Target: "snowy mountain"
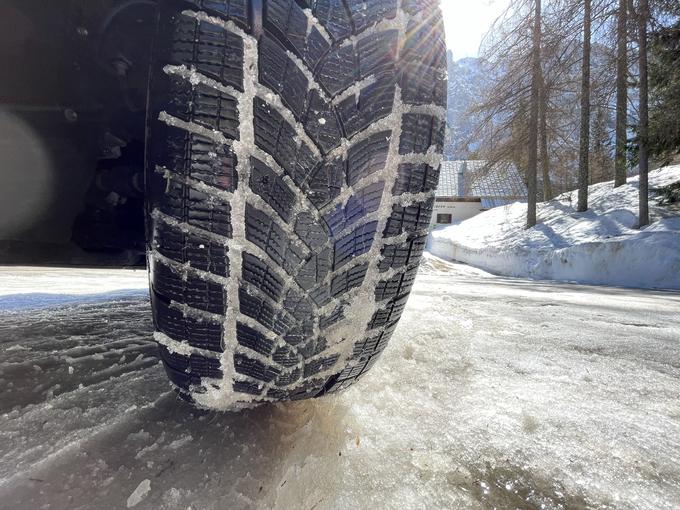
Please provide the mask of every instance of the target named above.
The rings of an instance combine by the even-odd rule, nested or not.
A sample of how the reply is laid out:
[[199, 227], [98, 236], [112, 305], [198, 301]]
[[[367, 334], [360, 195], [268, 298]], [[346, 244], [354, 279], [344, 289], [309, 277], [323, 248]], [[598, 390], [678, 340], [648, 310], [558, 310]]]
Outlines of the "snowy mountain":
[[662, 205], [656, 190], [680, 181], [680, 166], [672, 166], [650, 172], [649, 183], [653, 196], [650, 200], [651, 225], [643, 229], [637, 229], [638, 177], [630, 178], [628, 184], [615, 189], [611, 181], [590, 186], [589, 193], [590, 209], [584, 213], [576, 213], [577, 191], [567, 192], [550, 201], [538, 205], [538, 226], [525, 230], [526, 204], [517, 203], [507, 206], [495, 208], [455, 225], [435, 230], [431, 236], [430, 249], [433, 254], [446, 259], [459, 261], [501, 275], [630, 287], [680, 289], [680, 213], [676, 207]]
[[487, 78], [483, 61], [478, 58], [466, 58], [454, 61], [451, 52], [448, 52], [448, 94], [447, 133], [445, 149], [445, 158], [449, 160], [468, 159], [470, 151], [476, 148], [467, 144], [473, 132], [474, 126], [474, 117], [468, 114], [469, 108], [477, 98], [485, 85]]

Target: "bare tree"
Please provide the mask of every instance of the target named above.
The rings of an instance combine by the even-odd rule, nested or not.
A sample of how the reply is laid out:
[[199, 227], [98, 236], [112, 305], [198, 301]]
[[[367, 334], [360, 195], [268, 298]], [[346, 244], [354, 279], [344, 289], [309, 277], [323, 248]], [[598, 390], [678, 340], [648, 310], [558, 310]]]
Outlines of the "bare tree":
[[584, 0], [583, 37], [582, 79], [581, 90], [580, 142], [579, 157], [579, 166], [578, 179], [579, 183], [577, 211], [581, 212], [586, 211], [588, 207], [589, 165], [590, 131], [590, 69], [591, 47], [591, 0]]
[[627, 45], [627, 0], [619, 0], [617, 16], [617, 67], [616, 86], [617, 90], [616, 95], [616, 131], [615, 138], [616, 142], [615, 155], [615, 188], [626, 183], [627, 165], [626, 148], [627, 136], [628, 97], [627, 82], [628, 78]]
[[540, 157], [542, 172], [543, 200], [550, 200], [553, 196], [552, 186], [550, 174], [550, 160], [548, 146], [548, 132], [547, 121], [548, 99], [548, 93], [544, 78], [541, 75], [541, 84], [539, 92], [539, 121]]
[[648, 97], [648, 72], [647, 49], [647, 26], [649, 18], [649, 8], [647, 0], [639, 0], [638, 18], [639, 78], [639, 143], [639, 227], [649, 225], [648, 192], [648, 148], [649, 130]]
[[535, 10], [534, 19], [532, 55], [532, 77], [530, 111], [527, 177], [528, 196], [527, 229], [536, 225], [537, 177], [538, 133], [539, 90], [541, 79], [541, 0], [535, 0]]

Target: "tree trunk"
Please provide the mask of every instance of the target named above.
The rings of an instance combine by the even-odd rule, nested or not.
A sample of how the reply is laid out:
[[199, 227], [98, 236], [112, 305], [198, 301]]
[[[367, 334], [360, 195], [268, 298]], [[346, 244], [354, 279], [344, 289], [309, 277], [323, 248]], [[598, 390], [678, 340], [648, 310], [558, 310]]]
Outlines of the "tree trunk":
[[538, 121], [539, 91], [541, 71], [541, 53], [540, 49], [541, 41], [541, 0], [535, 0], [535, 15], [533, 32], [532, 79], [530, 112], [528, 154], [527, 176], [528, 194], [527, 228], [533, 228], [536, 224], [537, 175], [538, 137]]
[[588, 209], [589, 162], [590, 122], [590, 65], [591, 43], [591, 0], [584, 0], [583, 46], [581, 102], [580, 139], [579, 168], [578, 179], [579, 183], [577, 211], [582, 212]]
[[639, 125], [639, 227], [649, 225], [648, 194], [648, 137], [649, 133], [648, 122], [648, 75], [647, 52], [647, 25], [649, 17], [648, 0], [640, 0], [638, 16], [639, 42], [639, 72], [640, 76]]
[[539, 120], [540, 158], [542, 170], [543, 196], [544, 201], [550, 200], [553, 196], [552, 185], [550, 177], [550, 164], [548, 150], [547, 121], [547, 115], [548, 101], [546, 85], [541, 71], [541, 85], [539, 91]]
[[628, 104], [627, 81], [628, 76], [627, 61], [627, 0], [619, 0], [619, 4], [617, 34], [617, 70], [616, 129], [615, 170], [615, 187], [625, 184], [627, 179], [627, 158], [626, 153], [627, 131], [627, 114]]

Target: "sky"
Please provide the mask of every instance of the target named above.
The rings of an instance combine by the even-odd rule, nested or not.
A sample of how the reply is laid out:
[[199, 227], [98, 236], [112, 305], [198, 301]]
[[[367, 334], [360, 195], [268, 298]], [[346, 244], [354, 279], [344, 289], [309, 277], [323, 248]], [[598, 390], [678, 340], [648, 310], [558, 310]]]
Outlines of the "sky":
[[478, 56], [478, 49], [483, 37], [493, 23], [508, 5], [509, 0], [440, 0], [444, 19], [448, 47], [452, 52], [455, 59]]

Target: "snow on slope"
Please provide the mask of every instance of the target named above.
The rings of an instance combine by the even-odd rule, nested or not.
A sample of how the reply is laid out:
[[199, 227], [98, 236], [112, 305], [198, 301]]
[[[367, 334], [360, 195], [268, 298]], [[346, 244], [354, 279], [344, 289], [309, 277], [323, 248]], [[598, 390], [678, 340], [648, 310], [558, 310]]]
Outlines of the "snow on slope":
[[[538, 204], [538, 226], [525, 231], [526, 205], [518, 203], [493, 209], [453, 226], [437, 229], [431, 234], [430, 249], [432, 253], [445, 259], [460, 261], [496, 274], [587, 283], [646, 288], [680, 289], [680, 213], [659, 206], [655, 200], [650, 201], [651, 226], [637, 231], [638, 178], [634, 177], [624, 186], [614, 189], [611, 182], [597, 184], [590, 187], [590, 210], [584, 213], [576, 213], [577, 191], [566, 193], [552, 201]], [[680, 166], [673, 166], [650, 172], [650, 189], [658, 188], [680, 181]]]

